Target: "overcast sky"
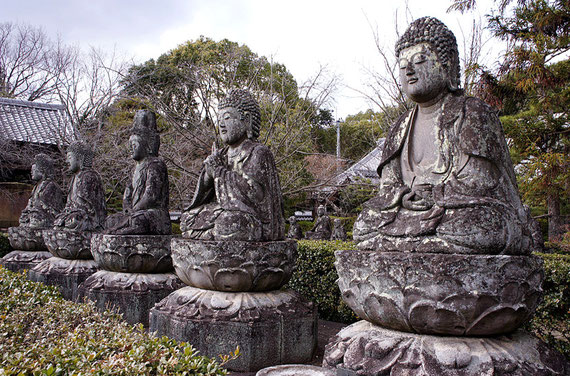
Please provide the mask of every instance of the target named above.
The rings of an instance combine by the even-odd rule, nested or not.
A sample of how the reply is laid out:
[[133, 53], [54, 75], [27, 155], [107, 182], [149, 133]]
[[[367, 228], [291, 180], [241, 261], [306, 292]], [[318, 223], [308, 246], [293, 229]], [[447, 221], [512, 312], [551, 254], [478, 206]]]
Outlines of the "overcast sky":
[[[313, 75], [321, 66], [325, 66], [333, 73], [341, 76], [343, 84], [336, 93], [329, 107], [335, 111], [335, 118], [367, 110], [371, 105], [348, 87], [358, 88], [368, 79], [363, 68], [373, 67], [379, 63], [374, 44], [372, 29], [377, 27], [386, 44], [392, 47], [395, 40], [396, 13], [400, 30], [404, 29], [411, 16], [405, 14], [405, 0], [317, 0], [291, 0], [287, 1], [257, 0], [62, 0], [0, 0], [0, 21], [23, 22], [42, 27], [52, 37], [59, 35], [65, 42], [86, 47], [91, 46], [116, 50], [137, 62], [155, 58], [184, 42], [204, 36], [217, 40], [225, 38], [249, 46], [253, 52], [270, 57], [275, 61], [284, 64], [300, 84]], [[440, 19], [453, 30], [459, 41], [461, 32], [468, 34], [474, 15], [462, 16], [458, 12], [446, 13], [451, 0], [408, 0], [408, 6], [413, 19], [429, 15]], [[480, 0], [475, 17], [487, 14], [492, 0]]]

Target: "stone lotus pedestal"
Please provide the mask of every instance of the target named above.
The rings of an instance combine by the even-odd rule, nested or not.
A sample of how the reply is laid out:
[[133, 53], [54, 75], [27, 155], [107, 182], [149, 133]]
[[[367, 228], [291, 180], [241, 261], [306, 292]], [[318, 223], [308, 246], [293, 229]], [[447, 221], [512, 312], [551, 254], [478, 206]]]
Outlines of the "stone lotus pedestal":
[[290, 279], [296, 260], [296, 241], [257, 242], [235, 241], [204, 241], [174, 238], [171, 245], [174, 266], [177, 274], [188, 286], [178, 290], [156, 305], [150, 312], [150, 330], [180, 340], [189, 342], [204, 355], [211, 357], [230, 353], [239, 345], [242, 355], [227, 364], [227, 368], [234, 371], [249, 372], [273, 365], [287, 363], [302, 363], [310, 361], [316, 346], [317, 320], [315, 307], [294, 291], [277, 290]]
[[542, 260], [535, 256], [437, 254], [360, 251], [336, 251], [336, 265], [339, 276], [338, 283], [345, 301], [364, 321], [360, 321], [342, 330], [326, 347], [323, 366], [337, 369], [339, 375], [379, 375], [383, 374], [414, 375], [565, 375], [570, 371], [570, 366], [563, 356], [529, 334], [517, 329], [532, 316], [542, 293], [541, 285], [543, 280]]
[[24, 269], [29, 270], [41, 262], [53, 256], [47, 250], [42, 234], [43, 228], [34, 228], [23, 226], [11, 227], [8, 230], [10, 244], [14, 250], [6, 255], [0, 260], [0, 264], [12, 271], [16, 272]]
[[62, 295], [65, 299], [77, 301], [79, 297], [78, 292], [79, 285], [90, 276], [97, 271], [97, 266], [91, 255], [90, 248], [91, 237], [93, 233], [89, 232], [80, 232], [63, 229], [51, 229], [43, 231], [43, 239], [52, 257], [44, 260], [28, 271], [28, 278], [33, 281], [40, 282], [49, 285], [57, 286]]
[[173, 272], [172, 260], [170, 254], [170, 244], [171, 236], [159, 235], [119, 235], [97, 234], [92, 237], [91, 249], [96, 263], [101, 270], [86, 279], [80, 287], [80, 295], [95, 302], [98, 308], [103, 310], [111, 306], [119, 310], [126, 321], [132, 324], [141, 323], [148, 328], [149, 311], [157, 303], [177, 289], [184, 285]]

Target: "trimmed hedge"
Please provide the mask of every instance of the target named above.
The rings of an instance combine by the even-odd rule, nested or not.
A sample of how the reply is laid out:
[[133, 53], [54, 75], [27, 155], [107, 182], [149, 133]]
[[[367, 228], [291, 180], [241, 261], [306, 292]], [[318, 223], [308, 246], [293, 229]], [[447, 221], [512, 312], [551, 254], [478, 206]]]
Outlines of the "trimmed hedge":
[[341, 294], [336, 282], [338, 276], [334, 267], [334, 251], [343, 249], [354, 250], [356, 245], [352, 242], [309, 240], [300, 240], [298, 243], [298, 257], [296, 270], [286, 287], [297, 291], [305, 297], [316, 304], [320, 318], [327, 320], [348, 323], [356, 322], [357, 317], [347, 305], [342, 301]]
[[[354, 250], [356, 245], [352, 242], [316, 241], [302, 240], [298, 242], [298, 257], [297, 268], [288, 286], [297, 291], [317, 305], [320, 319], [349, 323], [355, 322], [358, 318], [342, 300], [339, 288], [336, 283], [338, 276], [334, 267], [334, 251], [339, 250]], [[534, 318], [527, 324], [525, 328], [570, 358], [570, 255], [556, 254], [536, 254], [544, 258], [545, 279], [543, 287], [544, 295]]]
[[0, 375], [146, 375], [150, 374], [189, 375], [227, 375], [226, 371], [215, 361], [199, 355], [189, 344], [146, 333], [141, 326], [132, 326], [123, 321], [119, 314], [107, 311], [99, 312], [92, 303], [80, 304], [63, 300], [55, 287], [29, 281], [22, 274], [14, 273], [0, 267], [0, 363]]
[[543, 298], [531, 322], [526, 325], [526, 329], [531, 331], [540, 338], [561, 352], [570, 359], [570, 255], [556, 254], [546, 254], [536, 253], [544, 259], [545, 279], [543, 285], [544, 293]]

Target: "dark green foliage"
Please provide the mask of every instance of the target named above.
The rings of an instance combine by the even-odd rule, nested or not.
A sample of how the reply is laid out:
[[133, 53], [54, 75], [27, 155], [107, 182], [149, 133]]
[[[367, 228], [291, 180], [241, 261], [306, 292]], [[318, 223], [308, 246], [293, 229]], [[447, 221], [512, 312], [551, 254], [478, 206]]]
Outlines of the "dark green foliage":
[[0, 258], [13, 251], [13, 249], [10, 244], [9, 242], [8, 235], [5, 233], [0, 233]]
[[[374, 197], [378, 192], [378, 187], [372, 184], [369, 179], [359, 179], [348, 185], [340, 190], [339, 195], [339, 207], [346, 213], [359, 214], [362, 210], [362, 205], [367, 201]], [[352, 231], [352, 227], [351, 229], [346, 231]]]
[[298, 258], [296, 271], [287, 286], [287, 287], [297, 291], [317, 305], [320, 319], [349, 323], [355, 322], [358, 318], [342, 300], [340, 292], [336, 282], [338, 276], [334, 267], [334, 252], [338, 250], [355, 249], [354, 243], [350, 242], [330, 241], [302, 240], [298, 242]]
[[535, 316], [527, 326], [527, 329], [568, 357], [570, 357], [570, 255], [550, 254], [537, 254], [544, 259], [545, 279], [543, 286], [544, 292], [542, 301], [537, 309]]
[[62, 299], [56, 288], [29, 281], [22, 275], [10, 272], [0, 267], [0, 361], [1, 375], [150, 375], [224, 375], [228, 373], [217, 363], [205, 357], [197, 355], [196, 351], [187, 343], [179, 343], [166, 337], [158, 338], [145, 332], [141, 326], [135, 327], [124, 322], [118, 314], [107, 311], [102, 313], [97, 310], [93, 303], [83, 304], [73, 303]]

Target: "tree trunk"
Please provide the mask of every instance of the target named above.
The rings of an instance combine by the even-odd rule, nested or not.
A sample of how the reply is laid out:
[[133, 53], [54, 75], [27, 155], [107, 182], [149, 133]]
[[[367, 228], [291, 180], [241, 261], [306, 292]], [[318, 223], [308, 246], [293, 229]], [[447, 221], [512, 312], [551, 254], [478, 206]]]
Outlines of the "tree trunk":
[[562, 218], [560, 214], [560, 197], [558, 192], [549, 192], [547, 196], [548, 220], [548, 241], [555, 241], [559, 239], [563, 233], [563, 227]]

